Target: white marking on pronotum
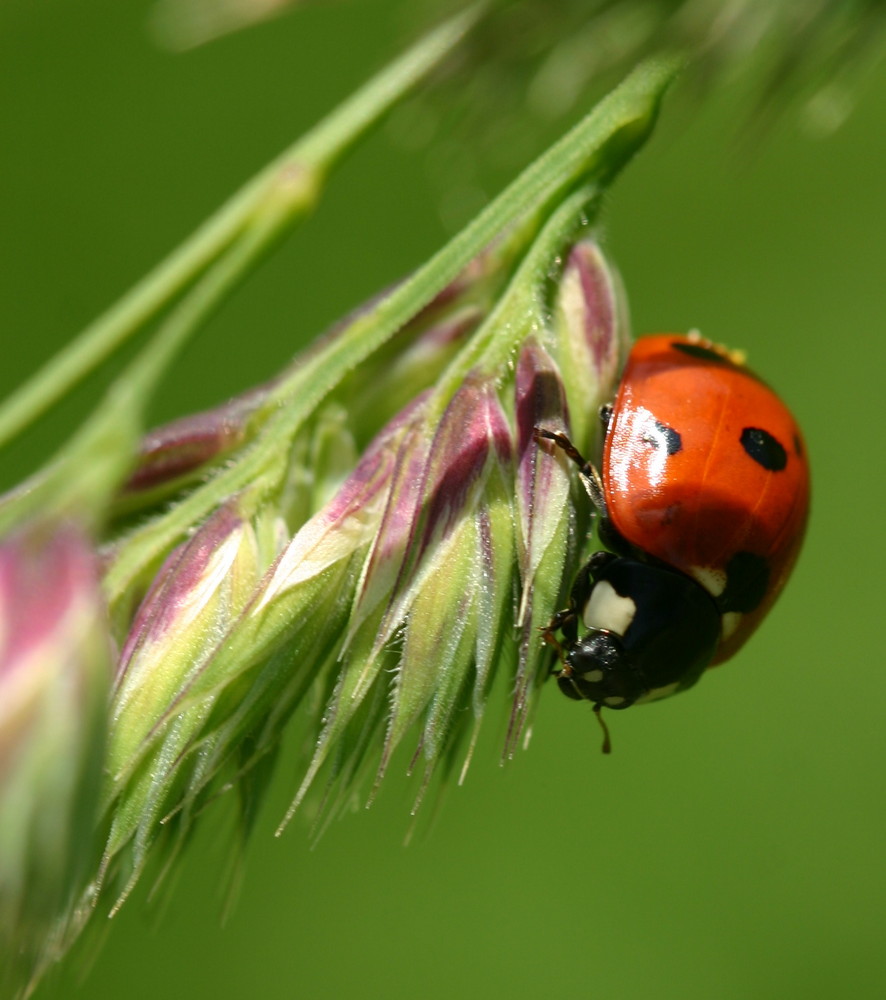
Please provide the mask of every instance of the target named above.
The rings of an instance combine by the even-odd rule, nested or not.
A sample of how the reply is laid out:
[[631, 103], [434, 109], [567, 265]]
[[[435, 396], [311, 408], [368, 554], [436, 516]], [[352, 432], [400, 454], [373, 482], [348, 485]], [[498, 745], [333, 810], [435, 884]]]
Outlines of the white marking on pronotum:
[[604, 675], [602, 669], [593, 669], [580, 675], [583, 680], [594, 683], [602, 680]]
[[691, 576], [695, 579], [714, 597], [718, 597], [724, 592], [727, 582], [727, 576], [725, 570], [712, 567], [691, 567], [690, 572]]
[[728, 640], [736, 631], [742, 619], [742, 613], [738, 612], [725, 612], [721, 618], [721, 640]]
[[612, 707], [616, 707], [624, 703], [626, 699], [621, 696], [610, 696], [604, 699], [605, 704]]
[[586, 627], [607, 630], [623, 636], [630, 625], [636, 613], [636, 604], [631, 598], [620, 596], [606, 580], [595, 584], [590, 597], [584, 608], [583, 620]]

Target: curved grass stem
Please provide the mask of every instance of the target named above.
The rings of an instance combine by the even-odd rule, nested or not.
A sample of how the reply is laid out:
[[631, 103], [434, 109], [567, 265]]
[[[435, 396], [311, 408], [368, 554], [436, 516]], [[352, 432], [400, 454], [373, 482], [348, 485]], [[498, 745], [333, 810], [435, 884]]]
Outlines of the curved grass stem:
[[431, 32], [382, 71], [241, 188], [236, 194], [151, 272], [40, 369], [0, 406], [0, 448], [37, 419], [132, 336], [164, 311], [217, 261], [271, 204], [277, 214], [281, 232], [293, 229], [316, 203], [327, 174], [357, 142], [451, 53], [483, 11], [480, 3]]

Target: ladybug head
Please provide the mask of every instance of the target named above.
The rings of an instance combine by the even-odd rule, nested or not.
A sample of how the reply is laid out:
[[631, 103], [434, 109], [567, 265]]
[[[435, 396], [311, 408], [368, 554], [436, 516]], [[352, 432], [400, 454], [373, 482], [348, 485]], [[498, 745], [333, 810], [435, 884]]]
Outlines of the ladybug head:
[[624, 709], [633, 704], [646, 690], [642, 676], [632, 663], [624, 647], [621, 637], [610, 631], [595, 629], [577, 641], [570, 649], [566, 657], [566, 668], [558, 679], [559, 686], [568, 696], [589, 700], [611, 709]]

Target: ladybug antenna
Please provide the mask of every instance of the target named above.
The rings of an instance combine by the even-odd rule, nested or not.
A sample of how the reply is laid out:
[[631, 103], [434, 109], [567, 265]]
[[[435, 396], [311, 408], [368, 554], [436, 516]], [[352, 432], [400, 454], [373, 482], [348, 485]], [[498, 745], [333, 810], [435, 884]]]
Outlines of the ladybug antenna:
[[611, 754], [612, 747], [609, 728], [602, 716], [602, 711], [603, 705], [600, 703], [594, 703], [593, 711], [603, 731], [603, 743], [601, 749], [603, 754]]

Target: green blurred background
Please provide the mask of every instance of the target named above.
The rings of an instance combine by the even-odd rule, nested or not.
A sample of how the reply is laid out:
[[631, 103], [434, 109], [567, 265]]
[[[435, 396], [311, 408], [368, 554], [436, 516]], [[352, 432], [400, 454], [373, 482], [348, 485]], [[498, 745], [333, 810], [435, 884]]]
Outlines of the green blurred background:
[[[624, 274], [637, 332], [689, 328], [748, 351], [752, 362], [793, 405], [806, 431], [815, 474], [813, 515], [806, 549], [786, 594], [750, 646], [686, 697], [612, 717], [616, 752], [605, 760], [589, 709], [546, 691], [529, 750], [499, 768], [500, 730], [488, 725], [465, 787], [451, 791], [431, 833], [402, 847], [413, 787], [392, 775], [373, 808], [338, 821], [314, 849], [297, 819], [280, 841], [271, 837], [296, 777], [283, 767], [249, 854], [239, 906], [221, 927], [218, 887], [227, 852], [227, 826], [210, 813], [167, 906], [151, 913], [144, 886], [118, 916], [88, 976], [69, 966], [40, 989], [40, 998], [440, 997], [463, 996], [646, 998], [880, 998], [886, 995], [884, 903], [886, 842], [882, 528], [886, 262], [886, 66], [860, 88], [855, 112], [833, 137], [812, 141], [787, 113], [763, 136], [740, 131], [748, 107], [740, 86], [725, 85], [703, 101], [675, 94], [652, 143], [618, 183], [605, 211], [608, 245]], [[1, 390], [4, 394], [174, 246], [235, 187], [393, 54], [404, 39], [401, 5], [389, 2], [321, 4], [182, 56], [159, 51], [145, 32], [148, 3], [113, 0], [5, 0], [0, 13]], [[426, 258], [450, 233], [441, 221], [441, 165], [398, 139], [396, 126], [373, 135], [336, 176], [318, 214], [244, 288], [180, 362], [153, 414], [159, 421], [209, 404], [269, 375], [324, 325]], [[2, 470], [4, 484], [22, 474], [97, 390], [96, 381], [16, 449]], [[517, 169], [485, 161], [476, 168], [477, 192], [494, 193]], [[473, 210], [468, 200], [445, 209], [450, 225]], [[527, 158], [555, 134], [527, 138]]]

